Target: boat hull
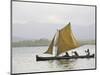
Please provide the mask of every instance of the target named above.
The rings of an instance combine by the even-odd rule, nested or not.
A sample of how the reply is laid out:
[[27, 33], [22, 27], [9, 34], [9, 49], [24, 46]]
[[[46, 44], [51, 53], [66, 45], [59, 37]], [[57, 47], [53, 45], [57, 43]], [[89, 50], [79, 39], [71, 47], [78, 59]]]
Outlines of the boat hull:
[[68, 56], [70, 57], [65, 56], [53, 57], [39, 57], [37, 54], [36, 57], [36, 61], [42, 61], [51, 60], [55, 60], [68, 59], [72, 59], [85, 58], [94, 58], [94, 54], [88, 56], [84, 55], [86, 56]]

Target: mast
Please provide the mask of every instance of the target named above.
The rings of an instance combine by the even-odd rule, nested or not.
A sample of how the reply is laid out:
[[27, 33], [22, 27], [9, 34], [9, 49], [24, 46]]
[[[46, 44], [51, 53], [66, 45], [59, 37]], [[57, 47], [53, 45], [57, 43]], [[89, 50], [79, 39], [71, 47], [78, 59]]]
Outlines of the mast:
[[54, 43], [55, 47], [55, 51], [54, 49], [55, 55], [56, 56], [58, 56], [58, 44], [57, 46], [59, 35], [59, 30], [57, 29], [56, 37], [55, 38], [55, 43], [54, 41], [55, 45]]

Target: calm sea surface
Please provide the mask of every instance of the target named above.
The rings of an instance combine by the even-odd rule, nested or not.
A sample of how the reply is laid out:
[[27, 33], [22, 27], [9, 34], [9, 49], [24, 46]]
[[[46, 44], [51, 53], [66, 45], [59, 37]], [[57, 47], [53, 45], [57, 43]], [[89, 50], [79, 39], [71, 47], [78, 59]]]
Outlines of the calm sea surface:
[[[95, 58], [85, 59], [87, 58], [83, 59], [79, 59], [63, 60], [58, 60], [42, 61], [38, 61], [37, 63], [36, 59], [36, 55], [43, 56], [52, 56], [48, 54], [43, 54], [47, 49], [49, 47], [43, 46], [41, 47], [20, 47], [12, 48], [12, 72], [15, 73], [21, 73], [34, 72], [38, 72], [53, 71], [57, 71], [66, 70], [70, 70], [85, 69], [91, 69], [95, 68]], [[78, 50], [76, 51], [80, 54], [78, 55], [85, 55], [85, 54], [84, 50], [89, 49], [90, 49], [91, 54], [95, 53], [95, 45], [85, 45], [80, 47], [76, 49], [73, 50]], [[70, 50], [69, 54], [72, 55], [71, 51]]]

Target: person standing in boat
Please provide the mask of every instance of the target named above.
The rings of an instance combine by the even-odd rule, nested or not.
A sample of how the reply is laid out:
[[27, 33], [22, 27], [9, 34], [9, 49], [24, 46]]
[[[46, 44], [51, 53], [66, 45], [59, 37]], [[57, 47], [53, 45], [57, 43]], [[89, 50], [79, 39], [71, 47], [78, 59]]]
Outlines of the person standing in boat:
[[89, 56], [90, 54], [90, 52], [88, 48], [87, 50], [85, 50], [86, 55]]

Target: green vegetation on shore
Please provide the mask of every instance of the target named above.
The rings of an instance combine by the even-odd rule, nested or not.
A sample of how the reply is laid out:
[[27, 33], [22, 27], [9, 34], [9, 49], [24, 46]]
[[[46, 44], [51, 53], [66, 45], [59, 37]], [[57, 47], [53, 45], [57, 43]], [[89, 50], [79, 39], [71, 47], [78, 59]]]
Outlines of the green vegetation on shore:
[[48, 39], [41, 39], [37, 40], [26, 40], [22, 41], [12, 42], [12, 47], [27, 47], [40, 46], [48, 46], [50, 42]]

